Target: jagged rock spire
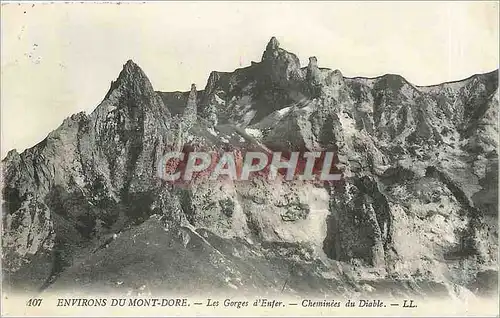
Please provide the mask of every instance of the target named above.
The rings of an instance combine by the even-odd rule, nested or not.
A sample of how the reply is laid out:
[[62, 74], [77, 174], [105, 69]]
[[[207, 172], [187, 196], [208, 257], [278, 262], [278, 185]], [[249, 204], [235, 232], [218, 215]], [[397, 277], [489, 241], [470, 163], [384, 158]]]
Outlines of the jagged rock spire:
[[149, 85], [151, 85], [146, 75], [142, 69], [134, 62], [132, 60], [128, 60], [123, 66], [122, 70], [119, 75], [117, 81], [147, 81]]
[[278, 57], [279, 54], [280, 44], [276, 38], [276, 37], [273, 36], [268, 43], [262, 57], [262, 60], [270, 59]]
[[144, 72], [136, 63], [129, 59], [124, 65], [117, 79], [111, 82], [111, 86], [106, 96], [107, 98], [114, 90], [119, 89], [124, 90], [136, 95], [146, 95], [154, 93], [153, 87], [151, 83]]
[[266, 50], [275, 50], [279, 48], [279, 41], [273, 36], [270, 40], [267, 45]]
[[316, 97], [320, 95], [322, 82], [321, 77], [321, 72], [318, 66], [317, 57], [313, 56], [309, 58], [309, 63], [307, 67], [306, 79], [309, 86], [310, 92], [312, 96], [312, 97]]
[[206, 122], [212, 126], [216, 126], [218, 122], [217, 109], [218, 102], [216, 97], [216, 91], [221, 77], [221, 73], [212, 70], [209, 77], [203, 94], [203, 98], [200, 106], [198, 115], [202, 118], [206, 120]]
[[186, 107], [184, 111], [184, 119], [189, 122], [192, 122], [196, 120], [197, 112], [197, 94], [196, 85], [192, 83], [190, 92], [187, 100]]
[[267, 44], [266, 49], [263, 53], [261, 62], [263, 62], [264, 67], [268, 69], [268, 73], [271, 77], [273, 82], [286, 86], [290, 79], [298, 80], [301, 76], [300, 69], [300, 62], [296, 55], [287, 51], [284, 49], [280, 48], [280, 44], [274, 35]]
[[188, 131], [197, 120], [197, 94], [196, 85], [192, 83], [191, 88], [182, 117], [182, 121], [179, 123], [177, 135], [177, 145], [178, 151], [183, 143]]
[[310, 57], [309, 56], [309, 61], [308, 68], [317, 67], [315, 68], [319, 67], [317, 65], [317, 58], [314, 56]]

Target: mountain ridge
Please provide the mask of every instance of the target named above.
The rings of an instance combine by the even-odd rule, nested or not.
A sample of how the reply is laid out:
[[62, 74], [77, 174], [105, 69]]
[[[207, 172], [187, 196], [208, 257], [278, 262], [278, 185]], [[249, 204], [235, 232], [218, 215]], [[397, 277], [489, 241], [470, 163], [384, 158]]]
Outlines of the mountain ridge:
[[[464, 78], [442, 82], [436, 84], [424, 85], [417, 85], [412, 83], [402, 76], [395, 73], [387, 73], [380, 75], [371, 77], [363, 76], [344, 77], [344, 79], [351, 80], [377, 80], [389, 76], [395, 76], [403, 78], [407, 83], [418, 89], [429, 89], [454, 84], [464, 83], [478, 77], [488, 76], [493, 75], [498, 73], [500, 69], [498, 68], [487, 72], [476, 73]], [[133, 65], [138, 68], [145, 78], [147, 78], [147, 76], [140, 66], [133, 61], [133, 59], [128, 59], [123, 65], [123, 67], [118, 76], [117, 81], [120, 77], [120, 75], [124, 70], [128, 64]], [[229, 71], [213, 71], [210, 73], [228, 75], [238, 71], [246, 70], [258, 62], [252, 62], [252, 65], [236, 68], [233, 72]], [[181, 95], [188, 94], [189, 90], [184, 91], [180, 90], [170, 91], [164, 91], [156, 90], [154, 91], [161, 95]], [[74, 115], [81, 114], [88, 114], [84, 111], [80, 111], [65, 118], [67, 119]], [[2, 160], [3, 161], [8, 157], [8, 153], [12, 151], [17, 152], [19, 151], [14, 148], [9, 150], [6, 155]], [[21, 153], [43, 142], [43, 140], [26, 149], [21, 152]], [[332, 68], [319, 68], [324, 71], [332, 71]], [[198, 91], [202, 97], [205, 90], [198, 90]], [[110, 89], [104, 98], [106, 98], [108, 93], [112, 90], [111, 86]], [[180, 106], [173, 106], [177, 110]], [[210, 75], [207, 81], [207, 85], [210, 80]], [[302, 67], [304, 70], [308, 67]], [[165, 101], [169, 99], [166, 97]], [[115, 81], [111, 82], [115, 84]]]
[[[385, 75], [375, 79], [346, 78], [338, 71], [319, 67], [314, 56], [304, 68], [294, 54], [280, 48], [276, 38], [270, 39], [260, 62], [231, 72], [211, 72], [203, 91], [193, 85], [188, 92], [156, 92], [146, 75], [132, 60], [127, 61], [102, 101], [90, 114], [80, 113], [70, 116], [41, 142], [19, 154], [12, 149], [2, 161], [4, 279], [9, 288], [45, 289], [76, 288], [75, 279], [86, 282], [83, 287], [138, 291], [150, 275], [162, 277], [178, 288], [193, 288], [206, 270], [219, 288], [240, 291], [281, 290], [285, 277], [292, 277], [287, 292], [333, 293], [333, 285], [340, 285], [338, 293], [401, 293], [413, 296], [419, 288], [407, 288], [407, 281], [422, 287], [428, 283], [453, 296], [470, 295], [479, 278], [498, 269], [498, 177], [498, 71], [472, 76], [456, 85], [447, 83], [421, 90], [399, 75]], [[158, 163], [166, 151], [196, 149], [244, 151], [250, 145], [259, 149], [294, 151], [335, 150], [344, 179], [339, 184], [255, 180], [241, 183], [194, 182], [186, 187], [167, 184], [158, 177]], [[106, 279], [95, 277], [85, 269], [97, 267]], [[480, 286], [476, 294], [492, 293], [492, 288]], [[160, 290], [168, 287], [160, 281], [150, 287]], [[167, 271], [147, 260], [175, 268]], [[227, 261], [227, 269], [218, 266]], [[194, 271], [192, 277], [182, 271]], [[251, 278], [263, 274], [256, 282]]]

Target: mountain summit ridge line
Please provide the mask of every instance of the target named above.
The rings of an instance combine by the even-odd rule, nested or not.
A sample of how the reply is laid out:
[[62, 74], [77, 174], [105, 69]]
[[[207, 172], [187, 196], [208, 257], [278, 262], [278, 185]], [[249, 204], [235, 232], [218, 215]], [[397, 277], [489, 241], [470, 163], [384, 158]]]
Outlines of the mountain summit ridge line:
[[[399, 75], [387, 74], [373, 79], [344, 77], [340, 71], [323, 68], [316, 57], [311, 57], [307, 66], [302, 66], [296, 55], [283, 49], [274, 36], [264, 49], [261, 61], [231, 72], [211, 72], [203, 91], [192, 85], [187, 92], [157, 92], [139, 65], [129, 59], [99, 105], [89, 114], [82, 112], [72, 115], [42, 141], [20, 153], [12, 149], [2, 161], [3, 276], [5, 288], [44, 291], [72, 288], [143, 294], [145, 284], [153, 293], [165, 291], [214, 290], [255, 293], [283, 291], [293, 294], [341, 295], [395, 293], [413, 297], [419, 293], [452, 297], [492, 295], [498, 267], [498, 70], [435, 86], [416, 87]], [[179, 185], [166, 183], [158, 177], [158, 164], [167, 152], [225, 151], [237, 154], [265, 149], [276, 152], [334, 151], [337, 167], [343, 175], [341, 182], [270, 182], [257, 178], [247, 182], [217, 182], [209, 180]]]

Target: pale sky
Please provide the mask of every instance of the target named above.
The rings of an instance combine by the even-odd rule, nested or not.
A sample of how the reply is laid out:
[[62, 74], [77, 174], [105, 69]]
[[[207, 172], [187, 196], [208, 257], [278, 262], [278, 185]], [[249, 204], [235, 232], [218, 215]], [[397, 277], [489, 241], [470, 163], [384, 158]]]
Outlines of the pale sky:
[[62, 123], [63, 119], [82, 110], [90, 113], [99, 103], [127, 60], [132, 59], [144, 70], [157, 91], [189, 90], [191, 82], [203, 89], [211, 70], [228, 71], [250, 65], [251, 61], [259, 61], [270, 36], [276, 36], [283, 48], [298, 55], [303, 65], [307, 65], [308, 56], [316, 56], [320, 66], [340, 70], [346, 76], [377, 76], [389, 73], [399, 74], [418, 86], [462, 79], [474, 74], [498, 69], [499, 49], [498, 2], [434, 2], [325, 2], [233, 2], [222, 2], [102, 3], [44, 4], [40, 3], [2, 4], [1, 12], [1, 158], [13, 147], [20, 151], [34, 145]]

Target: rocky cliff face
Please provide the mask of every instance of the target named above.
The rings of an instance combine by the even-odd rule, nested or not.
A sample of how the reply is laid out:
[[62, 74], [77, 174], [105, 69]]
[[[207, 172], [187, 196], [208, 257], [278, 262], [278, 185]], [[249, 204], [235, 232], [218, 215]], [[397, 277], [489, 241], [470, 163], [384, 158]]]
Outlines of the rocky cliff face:
[[[283, 49], [273, 37], [263, 53], [262, 61], [230, 73], [212, 72], [203, 91], [167, 93], [155, 91], [143, 71], [129, 60], [100, 105], [89, 115], [81, 113], [72, 116], [40, 143], [20, 154], [13, 149], [3, 161], [3, 266], [5, 287], [26, 289], [95, 288], [133, 292], [147, 290], [226, 289], [242, 292], [268, 291], [331, 294], [381, 293], [404, 294], [481, 295], [493, 292], [498, 265], [498, 72], [476, 75], [462, 81], [418, 88], [396, 74], [373, 78], [345, 78], [340, 71], [320, 68], [318, 59], [311, 56], [308, 67], [301, 67], [297, 56]], [[337, 167], [344, 173], [342, 182], [313, 184], [297, 181], [200, 182], [181, 186], [166, 183], [157, 176], [158, 161], [165, 152], [191, 145], [198, 147], [245, 147], [250, 144], [278, 151], [334, 150], [338, 155]]]

